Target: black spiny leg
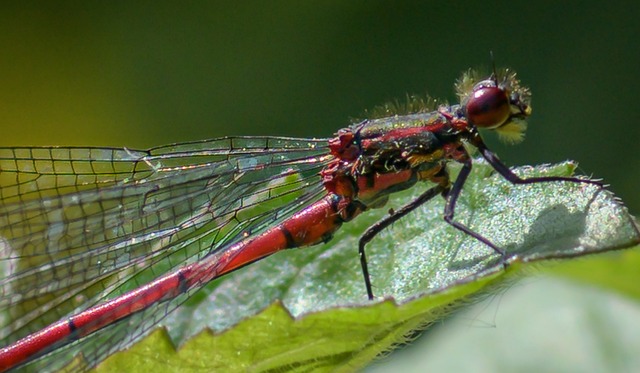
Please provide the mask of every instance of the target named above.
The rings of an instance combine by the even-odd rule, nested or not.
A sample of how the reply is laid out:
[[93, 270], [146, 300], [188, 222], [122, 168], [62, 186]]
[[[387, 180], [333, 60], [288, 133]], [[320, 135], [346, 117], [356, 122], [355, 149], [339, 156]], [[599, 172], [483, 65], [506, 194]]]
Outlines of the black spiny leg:
[[[455, 206], [464, 184], [471, 171], [472, 165], [471, 160], [463, 162], [463, 166], [454, 184], [451, 189], [445, 192], [445, 197], [447, 201], [445, 207], [444, 219], [451, 225], [461, 231], [470, 235], [491, 248], [497, 253], [501, 255], [504, 261], [506, 258], [506, 252], [502, 249], [498, 247], [489, 240], [462, 224], [453, 220], [455, 213]], [[501, 162], [495, 154], [483, 146], [479, 146], [478, 149], [487, 161], [500, 175], [513, 184], [531, 184], [543, 182], [575, 182], [596, 185], [602, 188], [602, 183], [596, 181], [571, 177], [561, 177], [557, 176], [541, 177], [536, 177], [524, 179], [516, 175], [505, 165]]]
[[368, 228], [359, 240], [359, 254], [367, 292], [369, 300], [373, 300], [374, 299], [365, 252], [365, 245], [371, 241], [376, 235], [389, 226], [434, 197], [442, 193], [446, 190], [444, 186], [438, 185], [429, 189], [411, 202], [392, 214], [384, 218]]
[[502, 256], [503, 260], [506, 259], [506, 252], [481, 235], [475, 232], [466, 226], [453, 220], [455, 213], [455, 208], [458, 198], [467, 179], [471, 171], [472, 167], [471, 159], [467, 159], [464, 163], [453, 185], [450, 190], [445, 190], [444, 194], [446, 201], [444, 215], [444, 220], [457, 229], [475, 238], [479, 241], [492, 248], [494, 251]]
[[561, 181], [583, 183], [595, 185], [603, 187], [602, 183], [598, 181], [576, 178], [578, 177], [563, 177], [555, 176], [543, 177], [521, 178], [512, 172], [506, 165], [501, 162], [495, 154], [485, 147], [478, 147], [479, 150], [482, 155], [493, 168], [508, 181], [514, 184], [531, 184], [543, 182], [554, 182]]

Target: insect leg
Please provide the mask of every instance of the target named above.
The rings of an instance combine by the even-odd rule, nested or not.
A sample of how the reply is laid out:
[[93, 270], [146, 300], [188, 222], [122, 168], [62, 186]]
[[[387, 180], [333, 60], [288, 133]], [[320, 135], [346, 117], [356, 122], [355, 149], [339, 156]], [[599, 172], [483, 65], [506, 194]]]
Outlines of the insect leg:
[[515, 174], [503, 163], [499, 159], [495, 154], [485, 147], [480, 147], [478, 148], [482, 155], [493, 168], [508, 181], [514, 184], [530, 184], [542, 182], [550, 182], [563, 181], [584, 183], [591, 184], [603, 187], [602, 183], [594, 180], [582, 179], [575, 177], [561, 177], [557, 176], [539, 177], [526, 178], [526, 179], [521, 178]]
[[443, 194], [446, 200], [444, 216], [445, 221], [457, 229], [475, 238], [479, 241], [490, 247], [504, 259], [506, 258], [506, 252], [481, 235], [462, 224], [453, 220], [455, 213], [455, 208], [458, 198], [467, 179], [471, 171], [472, 166], [471, 159], [463, 161], [463, 165], [451, 189], [445, 190]]
[[361, 237], [359, 241], [359, 253], [362, 270], [369, 300], [373, 300], [374, 298], [365, 252], [365, 245], [371, 241], [376, 235], [386, 228], [429, 200], [445, 191], [445, 186], [437, 185], [426, 191], [418, 197], [392, 214], [387, 216], [369, 227]]

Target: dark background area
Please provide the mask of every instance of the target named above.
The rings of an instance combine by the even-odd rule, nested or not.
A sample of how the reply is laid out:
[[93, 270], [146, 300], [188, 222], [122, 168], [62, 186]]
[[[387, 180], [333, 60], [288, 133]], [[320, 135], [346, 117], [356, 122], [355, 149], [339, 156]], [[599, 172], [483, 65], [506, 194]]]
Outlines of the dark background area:
[[532, 88], [534, 113], [525, 142], [515, 147], [500, 144], [492, 135], [486, 140], [508, 165], [529, 165], [573, 159], [580, 163], [581, 172], [603, 178], [636, 215], [640, 209], [637, 189], [640, 166], [640, 107], [638, 100], [640, 53], [640, 5], [591, 2], [474, 2], [446, 1], [417, 4], [400, 2], [284, 2], [199, 3], [139, 2], [103, 3], [47, 2], [0, 7], [0, 145], [101, 145], [137, 148], [226, 135], [281, 135], [303, 137], [326, 137], [348, 124], [351, 117], [362, 117], [363, 110], [409, 93], [425, 93], [454, 102], [453, 82], [465, 68], [491, 65], [489, 53], [493, 51], [497, 65], [515, 68], [523, 82]]

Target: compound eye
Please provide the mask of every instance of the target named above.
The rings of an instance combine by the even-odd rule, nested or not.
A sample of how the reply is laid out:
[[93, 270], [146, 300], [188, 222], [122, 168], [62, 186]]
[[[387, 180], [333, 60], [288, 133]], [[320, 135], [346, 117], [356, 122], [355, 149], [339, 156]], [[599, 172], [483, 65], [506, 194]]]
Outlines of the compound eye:
[[495, 128], [505, 123], [509, 118], [511, 114], [510, 102], [507, 94], [504, 90], [497, 87], [481, 87], [473, 92], [466, 105], [466, 110], [469, 121], [478, 127], [487, 128]]

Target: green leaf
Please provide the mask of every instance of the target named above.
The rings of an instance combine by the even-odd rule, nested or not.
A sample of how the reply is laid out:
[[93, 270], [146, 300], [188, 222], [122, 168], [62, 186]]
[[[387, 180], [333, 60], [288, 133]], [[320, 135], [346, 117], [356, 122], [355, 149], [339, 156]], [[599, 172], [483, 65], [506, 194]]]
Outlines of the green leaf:
[[[357, 253], [358, 236], [371, 224], [385, 215], [384, 209], [370, 212], [345, 225], [329, 244], [279, 253], [214, 282], [164, 321], [165, 329], [161, 329], [128, 350], [114, 355], [101, 364], [98, 371], [222, 371], [353, 371], [364, 367], [380, 353], [403, 341], [406, 333], [436, 320], [462, 301], [468, 302], [471, 295], [490, 289], [526, 263], [554, 258], [565, 258], [628, 247], [640, 243], [640, 235], [632, 219], [612, 194], [591, 184], [562, 182], [514, 186], [504, 180], [483, 162], [477, 162], [457, 205], [456, 219], [508, 251], [510, 258], [506, 272], [498, 255], [480, 242], [452, 228], [442, 220], [443, 203], [440, 199], [429, 202], [375, 238], [367, 248], [374, 291], [379, 298], [374, 303], [367, 300]], [[570, 175], [575, 167], [573, 163], [567, 162], [555, 166], [527, 167], [514, 170], [521, 176]], [[394, 198], [390, 205], [397, 208], [424, 190], [419, 186]]]
[[640, 288], [638, 285], [640, 282], [640, 250], [627, 250], [613, 255], [600, 256], [585, 260], [572, 262], [552, 268], [549, 273], [586, 283], [591, 284], [600, 288], [613, 290], [619, 293], [636, 300], [640, 300]]
[[[461, 310], [437, 325], [412, 344], [382, 361], [376, 362], [366, 369], [366, 373], [411, 372], [574, 372], [589, 373], [612, 372], [640, 372], [640, 338], [640, 305], [636, 300], [623, 297], [615, 293], [554, 276], [545, 275], [547, 271], [534, 271], [540, 275], [524, 279], [477, 304]], [[559, 263], [558, 267], [575, 262], [592, 261], [588, 259]]]

